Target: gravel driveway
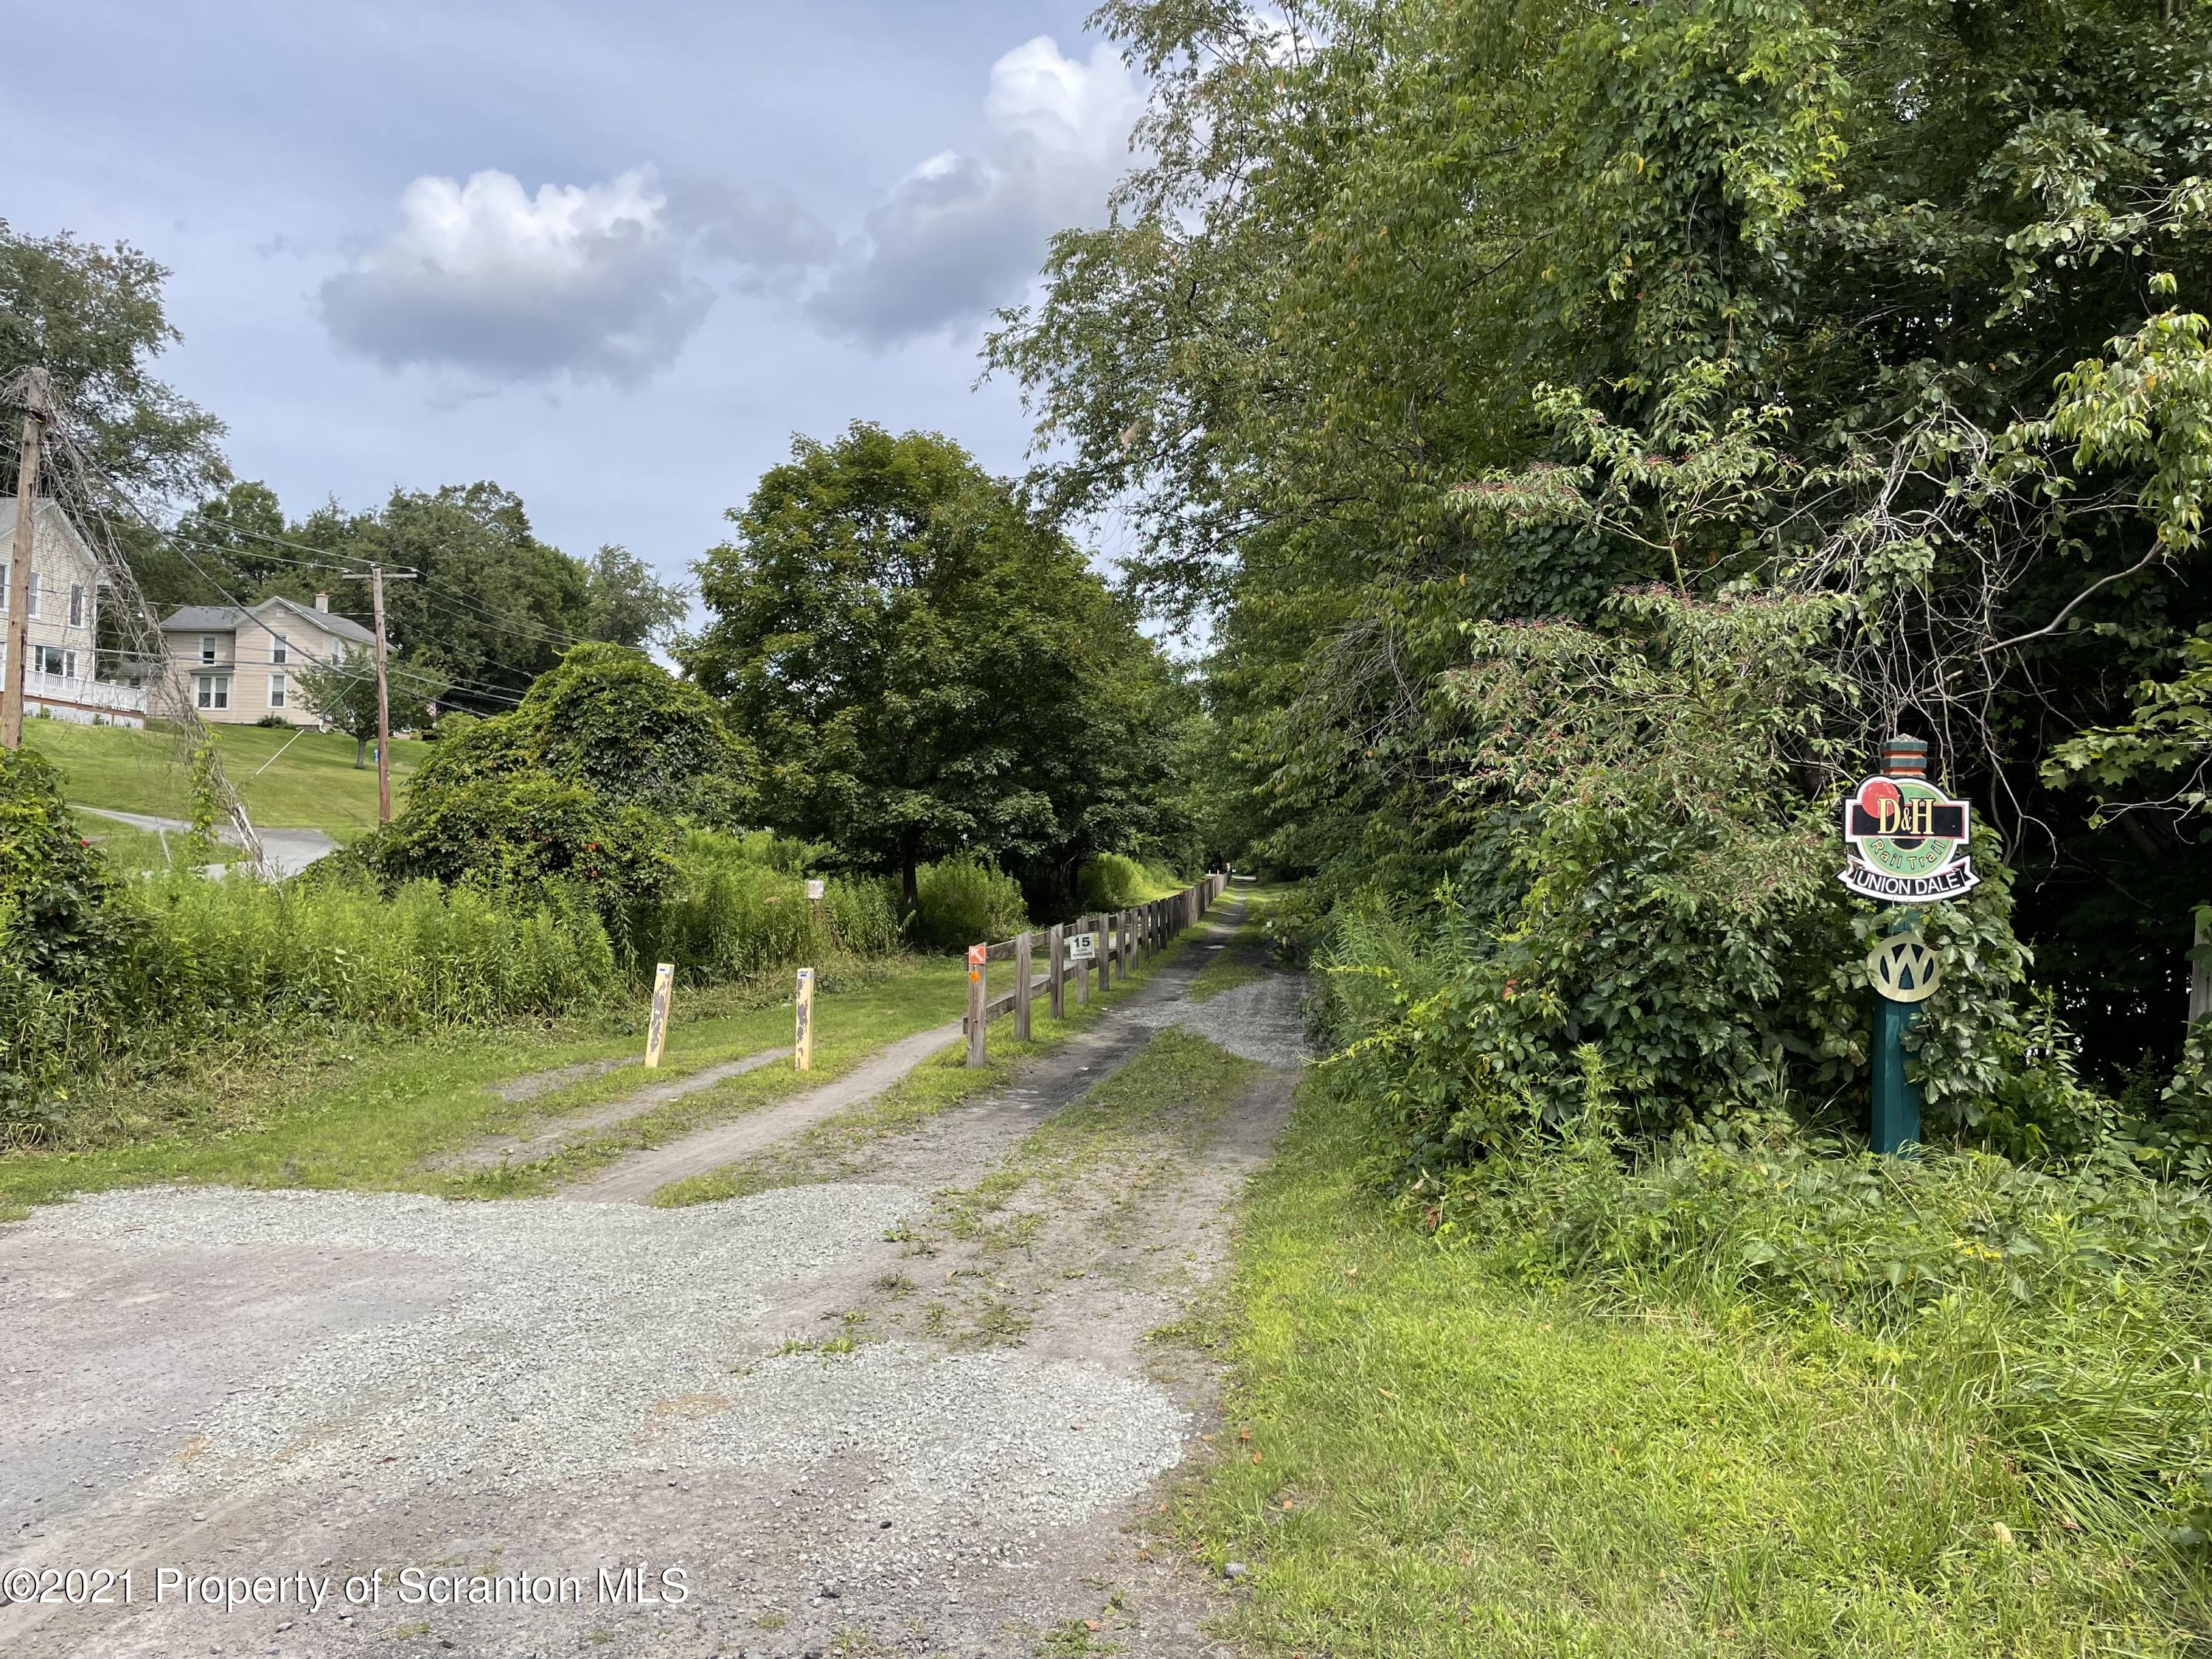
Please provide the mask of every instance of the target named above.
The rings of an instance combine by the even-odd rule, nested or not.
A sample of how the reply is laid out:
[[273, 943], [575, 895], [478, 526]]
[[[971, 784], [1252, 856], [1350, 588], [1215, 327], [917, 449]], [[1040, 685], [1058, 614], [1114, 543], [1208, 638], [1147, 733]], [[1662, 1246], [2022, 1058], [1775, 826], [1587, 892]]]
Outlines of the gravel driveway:
[[[1280, 1126], [1293, 1071], [1272, 1064], [1222, 1122], [1139, 1146], [1042, 1206], [1018, 1250], [956, 1237], [944, 1225], [948, 1196], [990, 1177], [1044, 1117], [1127, 1059], [1170, 1017], [1276, 1062], [1296, 1062], [1295, 982], [1263, 980], [1198, 1006], [1180, 999], [1200, 956], [1188, 952], [1091, 1030], [1004, 1089], [776, 1190], [684, 1211], [579, 1201], [449, 1202], [415, 1195], [140, 1188], [44, 1209], [0, 1233], [0, 1569], [131, 1571], [131, 1586], [62, 1579], [46, 1603], [0, 1607], [0, 1648], [12, 1656], [171, 1654], [395, 1655], [1026, 1654], [1094, 1640], [1135, 1655], [1220, 1652], [1203, 1630], [1231, 1590], [1130, 1528], [1160, 1479], [1200, 1449], [1215, 1407], [1212, 1362], [1146, 1340], [1179, 1318], [1226, 1261], [1226, 1211]], [[105, 1588], [108, 1606], [67, 1605]]]

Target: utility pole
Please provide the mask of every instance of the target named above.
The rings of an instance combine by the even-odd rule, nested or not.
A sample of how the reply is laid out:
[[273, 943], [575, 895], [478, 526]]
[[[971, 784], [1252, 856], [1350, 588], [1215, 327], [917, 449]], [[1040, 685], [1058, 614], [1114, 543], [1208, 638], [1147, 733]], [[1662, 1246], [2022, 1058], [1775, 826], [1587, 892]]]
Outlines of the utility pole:
[[8, 599], [4, 676], [0, 676], [0, 747], [20, 749], [23, 738], [24, 696], [28, 656], [27, 627], [42, 435], [50, 414], [50, 380], [44, 368], [27, 369], [21, 379], [24, 404], [12, 555], [6, 580]]
[[[380, 564], [371, 565], [378, 719], [378, 782], [380, 823], [388, 823], [392, 817], [389, 758], [389, 695], [384, 588], [386, 572]], [[415, 572], [394, 573], [391, 580], [411, 580]]]

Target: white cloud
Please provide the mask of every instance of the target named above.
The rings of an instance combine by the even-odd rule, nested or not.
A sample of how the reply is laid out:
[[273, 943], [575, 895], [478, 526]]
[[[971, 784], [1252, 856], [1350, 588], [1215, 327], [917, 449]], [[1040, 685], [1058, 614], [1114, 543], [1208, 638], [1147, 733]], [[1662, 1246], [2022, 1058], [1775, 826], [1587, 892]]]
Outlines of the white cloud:
[[649, 169], [635, 169], [604, 183], [584, 186], [544, 184], [532, 197], [512, 174], [487, 169], [462, 182], [437, 176], [417, 178], [400, 197], [401, 226], [322, 285], [319, 301], [324, 323], [337, 343], [393, 368], [414, 365], [455, 367], [486, 380], [513, 381], [570, 376], [634, 386], [669, 364], [706, 313], [712, 291], [683, 269], [684, 247]]
[[1143, 106], [1143, 92], [1116, 52], [1102, 43], [1084, 61], [1064, 57], [1050, 36], [1039, 36], [1005, 54], [993, 65], [984, 105], [987, 137], [979, 155], [948, 152], [931, 158], [912, 171], [866, 216], [864, 236], [846, 248], [808, 305], [817, 321], [835, 335], [880, 349], [930, 333], [970, 325], [1017, 296], [1036, 270], [1048, 237], [1061, 228], [1100, 218], [1107, 192], [1126, 161], [1128, 134]]

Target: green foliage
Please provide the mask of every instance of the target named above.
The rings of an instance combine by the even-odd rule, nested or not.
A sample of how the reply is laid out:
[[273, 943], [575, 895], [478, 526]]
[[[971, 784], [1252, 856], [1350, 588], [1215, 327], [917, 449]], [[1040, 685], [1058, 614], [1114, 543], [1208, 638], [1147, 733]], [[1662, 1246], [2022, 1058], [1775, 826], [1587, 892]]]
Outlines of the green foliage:
[[76, 985], [96, 980], [120, 941], [118, 911], [118, 882], [104, 859], [78, 831], [61, 798], [59, 773], [45, 757], [29, 749], [0, 750], [0, 964], [53, 985]]
[[879, 956], [896, 949], [900, 941], [894, 895], [880, 879], [828, 878], [818, 915], [805, 897], [805, 878], [776, 861], [788, 851], [762, 834], [742, 838], [695, 829], [685, 835], [677, 857], [678, 872], [672, 893], [639, 927], [639, 960], [672, 961], [693, 980], [744, 980], [769, 969], [799, 965], [823, 966], [837, 957]]
[[1002, 872], [975, 858], [953, 858], [923, 866], [917, 873], [917, 902], [908, 926], [915, 943], [936, 950], [960, 950], [971, 944], [998, 942], [1030, 926], [1019, 884]]
[[1345, 908], [1329, 958], [1329, 1016], [1341, 1048], [1416, 1168], [1449, 1169], [1482, 1157], [1537, 1125], [1557, 1130], [1578, 1109], [1583, 1050], [1595, 1054], [1630, 1099], [1626, 1122], [1637, 1133], [1767, 1137], [1797, 1121], [1861, 1122], [1868, 1103], [1867, 951], [1886, 928], [1907, 921], [1936, 951], [1945, 977], [1909, 1042], [1929, 1136], [2000, 1133], [2022, 1150], [2077, 1151], [2097, 1121], [2087, 1094], [2028, 1054], [2014, 999], [2027, 963], [2010, 930], [2010, 879], [1987, 835], [1976, 848], [1984, 880], [1959, 902], [1887, 911], [1851, 896], [1833, 878], [1842, 855], [1823, 707], [1848, 691], [1820, 658], [1833, 605], [1753, 598], [1694, 605], [1662, 592], [1625, 597], [1607, 631], [1563, 623], [1470, 627], [1471, 663], [1445, 678], [1442, 699], [1454, 711], [1460, 867], [1422, 908], [1370, 895]]
[[[27, 237], [0, 219], [0, 384], [31, 366], [48, 369], [57, 401], [70, 412], [72, 433], [103, 471], [159, 497], [186, 496], [228, 478], [219, 448], [221, 422], [151, 375], [150, 362], [181, 337], [164, 311], [161, 289], [168, 271], [141, 251], [121, 243], [102, 247], [64, 234], [50, 238]], [[15, 478], [20, 422], [0, 421], [0, 471]]]
[[[1674, 0], [1595, 14], [1560, 4], [1348, 0], [1288, 9], [1276, 29], [1202, 0], [1115, 0], [1100, 19], [1150, 76], [1153, 99], [1111, 221], [1055, 239], [1043, 304], [1012, 318], [990, 347], [1039, 416], [1041, 495], [1061, 509], [1115, 512], [1134, 528], [1133, 580], [1161, 610], [1214, 611], [1209, 692], [1225, 759], [1258, 801], [1239, 851], [1273, 869], [1420, 896], [1448, 879], [1487, 927], [1514, 914], [1548, 872], [1510, 854], [1521, 805], [1464, 793], [1467, 641], [1539, 618], [1612, 630], [1611, 594], [1662, 581], [1686, 604], [1758, 592], [1836, 605], [1810, 653], [1833, 681], [1784, 763], [1837, 777], [1900, 726], [1935, 741], [1937, 772], [1994, 828], [2017, 876], [2012, 915], [2081, 1039], [2085, 1077], [2103, 1083], [2173, 1042], [2189, 912], [2212, 890], [2212, 853], [2187, 839], [2108, 830], [2042, 766], [2080, 731], [2119, 761], [2130, 698], [2208, 618], [2200, 521], [2212, 464], [2203, 317], [2212, 302], [2212, 212], [2200, 115], [2212, 77], [2212, 12], [2064, 0], [2028, 15], [1866, 0], [1838, 9], [1759, 0]], [[1579, 836], [1605, 829], [1573, 803], [1547, 841], [1562, 897], [1583, 890]], [[1692, 1021], [1723, 951], [1654, 963]], [[1631, 901], [1657, 903], [1696, 854], [1654, 843]], [[1741, 971], [1753, 1000], [1780, 966], [1756, 949]], [[1977, 1065], [2001, 1065], [2010, 1040], [1995, 1023]]]
[[586, 567], [537, 538], [520, 498], [489, 482], [425, 491], [396, 490], [379, 510], [348, 514], [332, 503], [295, 526], [295, 538], [343, 560], [321, 577], [336, 608], [360, 617], [371, 609], [368, 583], [360, 572], [369, 562], [416, 574], [414, 580], [387, 583], [386, 598], [388, 637], [411, 660], [416, 653], [451, 685], [441, 700], [479, 713], [497, 713], [558, 661], [562, 647], [586, 635], [591, 622]]
[[1085, 862], [1079, 873], [1076, 893], [1076, 908], [1081, 912], [1124, 908], [1137, 903], [1146, 885], [1146, 872], [1137, 860], [1106, 853]]
[[[301, 696], [308, 707], [337, 730], [356, 739], [356, 768], [365, 767], [367, 746], [378, 738], [380, 714], [374, 664], [364, 654], [356, 654], [331, 663], [307, 662], [295, 672]], [[386, 722], [393, 732], [418, 731], [432, 723], [429, 705], [449, 688], [420, 649], [388, 664]]]
[[586, 600], [591, 638], [635, 649], [665, 640], [687, 611], [689, 595], [681, 586], [662, 582], [644, 562], [620, 545], [605, 544], [586, 563]]
[[[659, 903], [672, 885], [674, 830], [665, 820], [639, 807], [611, 807], [588, 788], [543, 775], [479, 777], [426, 787], [419, 779], [405, 812], [349, 851], [345, 863], [363, 866], [391, 888], [424, 879], [538, 901], [556, 892], [574, 892], [616, 927]], [[436, 753], [442, 760], [455, 746], [441, 744]]]
[[1161, 712], [1182, 694], [1164, 663], [1069, 541], [947, 439], [856, 423], [833, 444], [799, 440], [791, 461], [767, 471], [746, 507], [730, 514], [738, 533], [699, 565], [709, 623], [684, 650], [685, 665], [763, 751], [763, 813], [781, 832], [834, 842], [850, 861], [899, 874], [910, 904], [921, 864], [969, 848], [986, 858], [1035, 868], [1039, 887], [1068, 888], [1075, 865], [1094, 850], [1133, 847], [1157, 826], [1153, 799], [1169, 763]]
[[2123, 1540], [2167, 1525], [2201, 1535], [2212, 1506], [2212, 1402], [2187, 1334], [2212, 1312], [2212, 1210], [2201, 1195], [2148, 1178], [2119, 1155], [2100, 1155], [2064, 1177], [2036, 1173], [1990, 1153], [1930, 1154], [1918, 1160], [1837, 1157], [1802, 1146], [1757, 1151], [1702, 1144], [1624, 1169], [1611, 1144], [1612, 1082], [1594, 1054], [1585, 1056], [1589, 1085], [1568, 1155], [1509, 1156], [1463, 1179], [1421, 1184], [1409, 1197], [1432, 1231], [1485, 1252], [1514, 1277], [1597, 1290], [1635, 1309], [1693, 1305], [1725, 1322], [1749, 1317], [1800, 1346], [1842, 1352], [1867, 1363], [1933, 1418], [1972, 1425], [2023, 1474], [2046, 1527], [2094, 1522]]

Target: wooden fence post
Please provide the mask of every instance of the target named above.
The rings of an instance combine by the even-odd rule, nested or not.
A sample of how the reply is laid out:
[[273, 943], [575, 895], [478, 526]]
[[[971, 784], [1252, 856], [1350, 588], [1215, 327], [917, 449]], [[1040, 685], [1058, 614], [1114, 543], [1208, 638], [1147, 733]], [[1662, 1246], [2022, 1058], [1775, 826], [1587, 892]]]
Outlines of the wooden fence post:
[[967, 1066], [978, 1068], [987, 1064], [985, 1045], [986, 1021], [984, 1012], [987, 1003], [986, 971], [988, 946], [981, 944], [969, 946], [968, 952], [969, 996], [967, 1018]]
[[1065, 942], [1066, 930], [1063, 925], [1054, 924], [1047, 932], [1047, 950], [1049, 978], [1048, 1005], [1051, 1015], [1055, 1020], [1066, 1018], [1065, 988]]
[[1032, 935], [1025, 930], [1018, 934], [1015, 943], [1015, 965], [1016, 981], [1014, 1009], [1016, 1041], [1023, 1042], [1030, 1042], [1031, 1034]]
[[[1091, 979], [1092, 962], [1079, 961], [1074, 963], [1077, 1001], [1079, 1005], [1087, 1006], [1091, 1000]], [[1076, 933], [1093, 932], [1096, 944], [1096, 918], [1079, 917], [1074, 926]]]

